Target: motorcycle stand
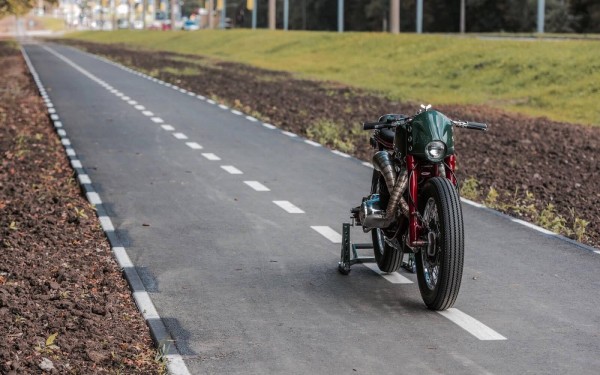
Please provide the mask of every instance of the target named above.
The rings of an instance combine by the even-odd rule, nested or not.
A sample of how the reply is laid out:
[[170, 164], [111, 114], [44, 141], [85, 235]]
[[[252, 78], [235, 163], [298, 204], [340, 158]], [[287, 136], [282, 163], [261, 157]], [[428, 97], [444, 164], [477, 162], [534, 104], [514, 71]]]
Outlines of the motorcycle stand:
[[[341, 274], [346, 275], [350, 273], [352, 265], [359, 263], [366, 263], [375, 262], [375, 258], [371, 256], [359, 256], [357, 250], [364, 249], [373, 249], [372, 243], [364, 244], [355, 244], [350, 241], [350, 227], [355, 225], [348, 223], [343, 223], [342, 238], [341, 253], [340, 262], [338, 262], [338, 270]], [[406, 260], [403, 259], [401, 267], [412, 273], [416, 273], [415, 254], [409, 253]]]
[[347, 223], [343, 223], [342, 237], [341, 254], [340, 261], [338, 264], [338, 271], [344, 275], [348, 275], [351, 270], [351, 265], [358, 263], [366, 263], [375, 261], [374, 257], [359, 256], [357, 250], [362, 249], [373, 249], [372, 243], [364, 244], [355, 244], [350, 241], [350, 227], [354, 225]]

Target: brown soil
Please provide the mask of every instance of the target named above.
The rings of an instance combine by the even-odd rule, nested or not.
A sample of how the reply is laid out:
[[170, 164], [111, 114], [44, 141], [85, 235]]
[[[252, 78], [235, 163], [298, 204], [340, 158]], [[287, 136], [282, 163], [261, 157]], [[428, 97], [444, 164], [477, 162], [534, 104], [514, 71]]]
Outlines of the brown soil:
[[92, 208], [83, 197], [59, 140], [53, 129], [44, 106], [27, 71], [23, 60], [15, 44], [0, 41], [0, 151], [2, 157], [0, 175], [0, 374], [17, 374], [52, 373], [57, 374], [154, 374], [162, 372], [162, 364], [157, 360], [146, 324], [133, 303], [131, 294], [112, 255], [111, 250]]
[[[486, 201], [490, 205], [524, 219], [540, 223], [540, 214], [550, 202], [565, 220], [564, 227], [573, 228], [575, 217], [589, 221], [583, 242], [600, 248], [600, 207], [596, 204], [600, 199], [598, 187], [600, 167], [597, 152], [600, 148], [600, 127], [590, 127], [551, 121], [546, 118], [532, 118], [482, 106], [446, 106], [436, 107], [452, 118], [490, 123], [490, 131], [486, 133], [458, 129], [456, 136], [459, 178], [475, 177], [479, 183], [479, 200], [485, 200], [491, 187], [500, 192], [496, 202]], [[374, 121], [383, 113], [414, 113], [418, 107], [413, 103], [399, 103], [378, 95], [330, 82], [321, 82], [299, 79], [288, 73], [269, 71], [231, 62], [220, 62], [197, 56], [151, 51], [143, 51], [120, 45], [107, 45], [61, 40], [109, 58], [190, 90], [213, 98], [279, 126], [335, 147], [346, 147], [347, 151], [364, 160], [369, 160], [372, 154], [367, 142], [368, 134], [359, 130], [360, 121]], [[337, 139], [322, 137], [318, 124], [331, 123], [338, 126]], [[547, 214], [547, 221], [558, 217]], [[534, 193], [527, 198], [527, 192]]]

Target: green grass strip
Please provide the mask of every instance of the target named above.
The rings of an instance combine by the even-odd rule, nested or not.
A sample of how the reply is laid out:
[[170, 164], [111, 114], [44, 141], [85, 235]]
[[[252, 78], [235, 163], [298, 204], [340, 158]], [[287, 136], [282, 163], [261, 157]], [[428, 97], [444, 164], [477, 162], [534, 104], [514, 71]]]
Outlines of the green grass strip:
[[485, 40], [475, 37], [460, 37], [453, 35], [432, 35], [364, 33], [294, 32], [258, 30], [204, 30], [197, 32], [124, 31], [110, 32], [85, 32], [67, 35], [71, 38], [104, 43], [123, 43], [142, 48], [194, 54], [250, 64], [263, 68], [288, 71], [307, 78], [336, 81], [377, 92], [394, 99], [436, 104], [481, 104], [535, 116], [546, 116], [557, 121], [600, 125], [600, 42], [591, 38], [587, 40]]

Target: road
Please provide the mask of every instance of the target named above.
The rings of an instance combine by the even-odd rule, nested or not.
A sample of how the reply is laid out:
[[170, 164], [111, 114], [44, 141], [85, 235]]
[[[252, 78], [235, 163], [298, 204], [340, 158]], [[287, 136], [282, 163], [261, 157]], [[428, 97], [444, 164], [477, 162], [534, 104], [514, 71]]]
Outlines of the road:
[[[466, 258], [461, 292], [454, 309], [445, 314], [428, 311], [421, 301], [415, 276], [404, 271], [385, 277], [363, 265], [354, 266], [349, 277], [337, 273], [341, 224], [369, 188], [371, 169], [354, 159], [343, 156], [190, 93], [148, 79], [65, 46], [29, 44], [24, 47], [42, 81], [77, 154], [140, 277], [191, 374], [404, 374], [600, 374], [600, 275], [600, 255], [526, 227], [487, 210], [463, 204], [466, 227]], [[364, 240], [359, 229], [352, 229], [356, 240]]]

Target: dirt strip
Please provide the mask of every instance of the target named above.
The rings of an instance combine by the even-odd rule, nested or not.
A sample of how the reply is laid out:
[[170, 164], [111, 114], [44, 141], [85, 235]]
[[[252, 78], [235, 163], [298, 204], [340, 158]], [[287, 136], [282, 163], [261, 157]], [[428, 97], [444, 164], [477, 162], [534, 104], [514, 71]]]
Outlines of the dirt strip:
[[[435, 107], [452, 118], [490, 123], [491, 130], [486, 133], [464, 130], [456, 130], [456, 147], [458, 151], [458, 175], [463, 183], [462, 195], [514, 216], [527, 220], [596, 247], [600, 247], [600, 196], [597, 186], [600, 181], [600, 164], [597, 152], [600, 148], [600, 128], [551, 121], [546, 118], [532, 118], [482, 106], [445, 106]], [[354, 155], [364, 160], [370, 160], [372, 152], [368, 144], [369, 133], [360, 129], [360, 121], [373, 121], [385, 113], [414, 114], [418, 107], [415, 103], [401, 103], [387, 99], [383, 96], [349, 87], [333, 82], [322, 82], [299, 79], [288, 73], [271, 71], [235, 63], [218, 61], [200, 56], [141, 50], [126, 46], [99, 44], [70, 40], [60, 41], [106, 57], [197, 93], [207, 96], [285, 129]], [[348, 202], [349, 208], [357, 202]]]
[[58, 137], [54, 131], [45, 107], [28, 72], [16, 43], [0, 41], [0, 152], [2, 156], [0, 167], [0, 338], [0, 374], [36, 374], [41, 373], [64, 374], [165, 374], [164, 364], [153, 347], [148, 329], [134, 302], [93, 209], [83, 197]]

